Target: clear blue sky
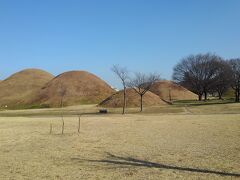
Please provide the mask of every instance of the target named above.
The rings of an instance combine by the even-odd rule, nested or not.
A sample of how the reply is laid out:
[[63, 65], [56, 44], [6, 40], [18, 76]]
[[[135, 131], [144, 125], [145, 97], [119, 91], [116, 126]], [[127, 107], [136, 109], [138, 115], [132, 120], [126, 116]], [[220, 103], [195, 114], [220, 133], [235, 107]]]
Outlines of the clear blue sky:
[[115, 86], [119, 85], [109, 68], [114, 64], [117, 64], [128, 67], [130, 71], [136, 71], [149, 72], [153, 71], [161, 74], [163, 78], [170, 79], [173, 66], [183, 57], [190, 54], [209, 52], [216, 53], [225, 58], [240, 57], [240, 0], [147, 0], [28, 0], [0, 0], [0, 79], [4, 79], [14, 72], [31, 67], [44, 69], [56, 75], [62, 72], [70, 70], [87, 70], [99, 76], [106, 81]]

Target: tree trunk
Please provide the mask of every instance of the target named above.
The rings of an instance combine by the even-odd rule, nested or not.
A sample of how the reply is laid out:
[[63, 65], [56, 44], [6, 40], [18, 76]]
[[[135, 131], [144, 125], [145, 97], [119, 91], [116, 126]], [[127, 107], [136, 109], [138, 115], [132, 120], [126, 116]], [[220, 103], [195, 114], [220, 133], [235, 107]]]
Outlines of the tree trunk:
[[204, 95], [204, 99], [206, 102], [207, 98], [207, 92], [205, 90]]
[[238, 88], [237, 87], [235, 91], [236, 97], [235, 101], [238, 102], [240, 101], [240, 89]]
[[235, 102], [239, 102], [239, 91], [237, 87], [235, 90]]
[[171, 102], [172, 101], [171, 90], [170, 88], [169, 90], [169, 101]]
[[126, 87], [124, 85], [124, 99], [123, 106], [123, 110], [122, 114], [125, 114], [126, 102]]
[[237, 89], [234, 89], [235, 93], [234, 91], [235, 97], [235, 102], [237, 102]]
[[222, 92], [220, 91], [218, 91], [218, 96], [219, 100], [222, 100]]
[[63, 97], [61, 97], [61, 100], [60, 105], [62, 109], [63, 107]]
[[198, 96], [198, 100], [201, 101], [202, 101], [202, 94], [199, 93]]
[[143, 95], [141, 95], [141, 108], [140, 112], [144, 111], [143, 110]]
[[238, 95], [237, 102], [239, 102], [240, 100], [240, 89], [238, 87]]

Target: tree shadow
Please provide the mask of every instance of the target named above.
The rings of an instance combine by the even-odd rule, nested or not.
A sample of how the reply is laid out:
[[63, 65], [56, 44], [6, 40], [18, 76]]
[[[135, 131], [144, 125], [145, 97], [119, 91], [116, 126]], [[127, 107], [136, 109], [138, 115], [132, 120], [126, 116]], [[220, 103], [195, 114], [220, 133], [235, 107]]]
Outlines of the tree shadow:
[[197, 168], [183, 167], [171, 165], [168, 165], [157, 163], [141, 160], [129, 157], [122, 157], [114, 155], [110, 153], [107, 153], [107, 159], [99, 160], [86, 160], [89, 162], [100, 163], [116, 165], [123, 166], [143, 167], [151, 168], [155, 168], [171, 170], [175, 170], [189, 172], [197, 173], [212, 174], [224, 176], [240, 177], [240, 173], [235, 173], [218, 171], [214, 170], [202, 169]]

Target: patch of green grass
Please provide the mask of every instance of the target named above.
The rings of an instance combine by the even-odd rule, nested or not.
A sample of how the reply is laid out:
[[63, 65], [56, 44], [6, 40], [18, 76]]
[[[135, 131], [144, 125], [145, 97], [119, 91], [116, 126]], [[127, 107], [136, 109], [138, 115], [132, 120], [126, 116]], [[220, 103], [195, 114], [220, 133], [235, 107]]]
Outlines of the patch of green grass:
[[235, 97], [235, 93], [233, 89], [231, 88], [229, 88], [227, 92], [224, 93], [224, 97], [229, 98], [234, 98]]
[[16, 110], [31, 109], [38, 109], [49, 108], [51, 107], [47, 104], [35, 104], [29, 105], [17, 104], [15, 105], [11, 105], [6, 108], [2, 108], [1, 110]]
[[203, 101], [191, 100], [184, 100], [174, 101], [174, 103], [173, 104], [177, 106], [195, 106], [210, 105], [225, 104], [234, 103], [234, 99], [232, 98], [230, 98], [228, 99], [221, 100], [217, 99], [211, 99], [206, 101], [202, 100]]

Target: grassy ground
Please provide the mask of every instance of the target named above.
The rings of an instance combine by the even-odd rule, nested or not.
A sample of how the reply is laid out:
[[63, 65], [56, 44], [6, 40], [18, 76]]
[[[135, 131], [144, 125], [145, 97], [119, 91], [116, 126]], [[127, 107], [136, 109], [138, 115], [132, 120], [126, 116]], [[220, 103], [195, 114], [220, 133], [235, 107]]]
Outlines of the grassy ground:
[[[123, 116], [119, 115], [120, 109], [110, 109], [110, 115], [97, 115], [98, 108], [90, 105], [64, 108], [65, 118], [65, 134], [61, 135], [61, 120], [59, 116], [61, 111], [57, 109], [25, 110], [17, 111], [0, 111], [0, 148], [0, 179], [98, 179], [219, 179], [240, 179], [240, 121], [240, 104], [221, 104], [219, 105], [193, 106], [180, 106], [176, 105], [170, 106], [146, 108], [144, 113], [137, 114], [137, 109], [130, 109], [131, 114]], [[72, 114], [93, 113], [81, 117], [81, 133], [77, 134], [78, 118]], [[53, 123], [53, 134], [49, 134], [49, 123]]]
[[180, 106], [184, 105], [193, 106], [211, 105], [226, 104], [230, 104], [235, 102], [234, 99], [235, 98], [229, 98], [222, 100], [214, 98], [204, 101], [203, 99], [203, 101], [193, 100], [179, 100], [174, 102], [174, 105], [178, 105]]
[[[224, 114], [240, 114], [240, 103], [235, 103], [231, 100], [224, 100], [226, 101], [218, 100], [213, 100], [205, 102], [203, 101], [200, 102], [191, 100], [192, 101], [178, 101], [173, 103], [173, 105], [167, 105], [152, 107], [144, 107], [144, 112], [140, 114], [187, 114], [213, 114], [217, 113]], [[64, 109], [58, 108], [34, 109], [10, 110], [3, 110], [5, 109], [0, 110], [0, 117], [20, 117], [18, 116], [24, 117], [49, 116], [61, 116], [61, 114], [65, 114], [63, 115], [68, 116], [83, 114], [98, 114], [100, 108], [95, 105], [81, 105], [79, 106], [73, 106], [62, 108]], [[107, 108], [109, 114], [121, 114], [122, 110], [121, 108]], [[139, 114], [139, 108], [129, 108], [126, 110], [128, 114]]]

